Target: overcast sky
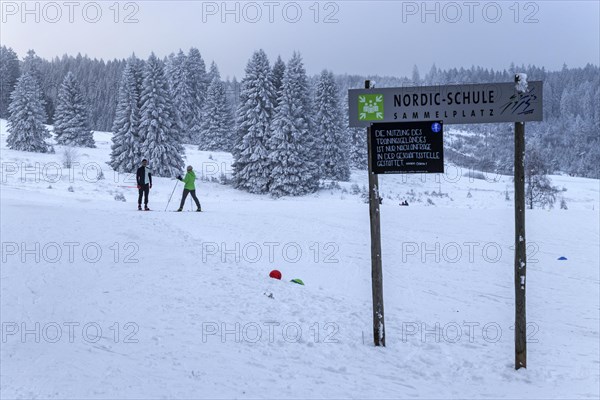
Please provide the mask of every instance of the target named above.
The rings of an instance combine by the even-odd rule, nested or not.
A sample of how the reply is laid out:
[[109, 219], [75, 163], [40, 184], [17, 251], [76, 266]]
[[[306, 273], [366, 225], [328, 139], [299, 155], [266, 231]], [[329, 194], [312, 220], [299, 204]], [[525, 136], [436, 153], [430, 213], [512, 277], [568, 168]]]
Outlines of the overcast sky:
[[598, 1], [539, 1], [535, 2], [491, 1], [422, 2], [418, 1], [284, 1], [226, 2], [194, 1], [152, 1], [118, 2], [112, 1], [84, 2], [27, 2], [2, 0], [1, 43], [13, 48], [21, 58], [31, 48], [44, 58], [77, 53], [103, 59], [126, 58], [133, 52], [144, 59], [153, 51], [160, 56], [197, 46], [208, 65], [213, 59], [218, 65], [223, 77], [242, 76], [247, 60], [255, 49], [263, 48], [273, 60], [279, 54], [287, 61], [295, 49], [302, 54], [308, 72], [313, 74], [327, 67], [337, 73], [372, 75], [410, 75], [414, 64], [424, 74], [434, 63], [441, 68], [477, 65], [497, 69], [507, 68], [511, 62], [543, 66], [551, 70], [559, 69], [565, 62], [569, 67], [583, 66], [587, 63], [600, 64], [600, 7]]

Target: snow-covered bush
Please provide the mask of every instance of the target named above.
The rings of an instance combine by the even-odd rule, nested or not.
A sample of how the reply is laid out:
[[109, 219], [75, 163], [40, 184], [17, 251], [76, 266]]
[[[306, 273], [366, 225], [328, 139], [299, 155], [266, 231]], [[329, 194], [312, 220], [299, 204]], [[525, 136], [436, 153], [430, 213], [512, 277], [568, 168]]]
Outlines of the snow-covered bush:
[[73, 164], [75, 164], [79, 158], [79, 154], [76, 148], [72, 147], [68, 146], [70, 147], [65, 147], [62, 153], [62, 157], [63, 167], [68, 168], [72, 168]]
[[485, 180], [486, 179], [485, 175], [481, 172], [472, 170], [469, 170], [468, 172], [463, 175], [464, 176], [472, 180], [473, 179]]
[[568, 210], [566, 209], [568, 209], [566, 201], [563, 197], [560, 202], [560, 209]]

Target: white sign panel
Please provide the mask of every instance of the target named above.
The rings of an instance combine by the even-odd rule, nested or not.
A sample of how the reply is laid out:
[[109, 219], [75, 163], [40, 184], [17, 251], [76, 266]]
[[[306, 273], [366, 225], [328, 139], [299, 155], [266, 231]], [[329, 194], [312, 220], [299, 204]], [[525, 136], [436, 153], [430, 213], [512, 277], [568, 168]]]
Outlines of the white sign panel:
[[542, 121], [542, 81], [529, 82], [526, 92], [518, 93], [514, 83], [500, 83], [393, 88], [349, 89], [349, 119], [351, 127], [367, 127], [373, 123], [422, 121], [433, 121], [440, 120], [447, 124], [456, 124]]

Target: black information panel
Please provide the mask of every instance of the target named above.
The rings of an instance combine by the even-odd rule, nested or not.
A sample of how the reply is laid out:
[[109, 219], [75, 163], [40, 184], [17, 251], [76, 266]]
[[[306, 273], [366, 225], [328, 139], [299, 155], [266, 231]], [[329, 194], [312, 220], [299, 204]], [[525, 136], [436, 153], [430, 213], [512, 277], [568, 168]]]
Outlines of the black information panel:
[[411, 173], [444, 173], [443, 152], [443, 123], [439, 121], [421, 121], [419, 122], [391, 123], [376, 123], [371, 125], [372, 167], [375, 174]]

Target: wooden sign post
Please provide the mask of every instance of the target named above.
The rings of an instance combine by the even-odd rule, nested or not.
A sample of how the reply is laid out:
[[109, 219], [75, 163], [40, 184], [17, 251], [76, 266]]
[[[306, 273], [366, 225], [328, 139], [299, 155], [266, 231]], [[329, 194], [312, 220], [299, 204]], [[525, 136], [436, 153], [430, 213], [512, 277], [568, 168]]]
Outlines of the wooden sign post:
[[[515, 298], [515, 369], [526, 368], [526, 251], [525, 228], [525, 121], [543, 121], [543, 81], [527, 82], [526, 74], [516, 74], [514, 82], [415, 87], [385, 88], [372, 89], [370, 81], [365, 80], [365, 89], [350, 89], [348, 93], [349, 119], [350, 127], [367, 127], [369, 191], [369, 208], [370, 216], [374, 346], [385, 346], [385, 334], [383, 298], [380, 217], [380, 202], [378, 173], [443, 173], [443, 147], [442, 136], [444, 124], [457, 124], [515, 122], [514, 184], [515, 188], [515, 247], [514, 270]], [[423, 148], [415, 147], [416, 151], [403, 152], [404, 146], [398, 148], [395, 144], [409, 143], [404, 136], [418, 136], [426, 144]]]
[[[369, 189], [369, 206], [370, 220], [372, 279], [373, 315], [373, 333], [375, 346], [385, 346], [385, 334], [382, 273], [381, 246], [380, 209], [378, 175], [373, 172], [372, 157], [373, 150], [371, 142], [371, 127], [367, 127], [368, 165]], [[370, 80], [365, 80], [365, 89], [370, 89]]]
[[[515, 247], [514, 270], [515, 298], [515, 369], [526, 368], [526, 295], [526, 261], [525, 218], [525, 128], [524, 122], [515, 122], [515, 143], [514, 166], [515, 208]], [[515, 77], [515, 82], [518, 88], [521, 77], [518, 73]], [[526, 90], [517, 90], [520, 94]], [[523, 88], [526, 89], [526, 83]]]

